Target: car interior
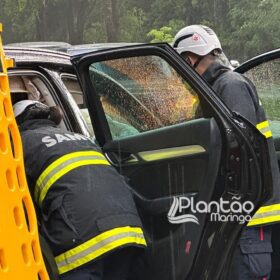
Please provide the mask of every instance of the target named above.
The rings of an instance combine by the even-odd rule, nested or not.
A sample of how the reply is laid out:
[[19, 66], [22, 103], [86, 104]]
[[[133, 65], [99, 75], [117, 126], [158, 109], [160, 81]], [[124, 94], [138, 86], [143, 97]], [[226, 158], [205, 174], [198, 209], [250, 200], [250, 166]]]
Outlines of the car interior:
[[[128, 99], [127, 106], [132, 106], [131, 101], [133, 101], [135, 106], [136, 112], [142, 110], [143, 106], [136, 100], [130, 97], [128, 93], [122, 88], [117, 85], [116, 81], [108, 80], [108, 77], [104, 78], [102, 74], [98, 73], [98, 81], [100, 82], [104, 81], [105, 82], [100, 84], [100, 99], [102, 103], [106, 108], [106, 114], [107, 120], [114, 138], [122, 137], [139, 133], [137, 128], [142, 129], [139, 126], [139, 119], [136, 119], [131, 116], [127, 117], [124, 111], [122, 113], [120, 103], [123, 102], [121, 98], [117, 99], [116, 97], [117, 93], [119, 95], [123, 94]], [[77, 104], [84, 119], [86, 123], [88, 129], [91, 136], [94, 136], [93, 128], [88, 109], [81, 89], [76, 76], [63, 74], [61, 78], [65, 86]], [[131, 120], [134, 120], [134, 126], [130, 125]], [[146, 109], [145, 112], [151, 115], [152, 113]], [[158, 118], [157, 120], [159, 123], [160, 121]]]
[[[56, 105], [54, 100], [49, 89], [41, 79], [41, 78], [35, 75], [27, 75], [25, 76], [12, 76], [9, 78], [12, 103], [13, 104], [20, 101], [28, 99], [29, 100], [33, 100], [41, 102], [51, 107]], [[66, 127], [63, 119], [59, 126], [65, 129]]]
[[87, 106], [85, 106], [85, 103], [83, 94], [79, 84], [76, 76], [67, 74], [62, 74], [61, 76], [61, 80], [62, 80], [65, 86], [71, 95], [78, 106], [83, 117], [90, 135], [93, 137], [94, 133], [92, 125], [88, 111]]

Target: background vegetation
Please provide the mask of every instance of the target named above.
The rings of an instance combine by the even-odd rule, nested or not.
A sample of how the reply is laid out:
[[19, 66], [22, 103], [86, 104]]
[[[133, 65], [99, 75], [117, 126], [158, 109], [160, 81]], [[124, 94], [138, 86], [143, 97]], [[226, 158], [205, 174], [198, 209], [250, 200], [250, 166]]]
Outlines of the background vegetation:
[[276, 48], [280, 46], [280, 0], [275, 0], [0, 0], [0, 20], [4, 25], [4, 43], [31, 41], [65, 41], [73, 44], [107, 42], [145, 42], [172, 41], [173, 37], [180, 28], [186, 25], [200, 23], [208, 25], [216, 31], [221, 40], [225, 52], [229, 58], [242, 61], [263, 52]]

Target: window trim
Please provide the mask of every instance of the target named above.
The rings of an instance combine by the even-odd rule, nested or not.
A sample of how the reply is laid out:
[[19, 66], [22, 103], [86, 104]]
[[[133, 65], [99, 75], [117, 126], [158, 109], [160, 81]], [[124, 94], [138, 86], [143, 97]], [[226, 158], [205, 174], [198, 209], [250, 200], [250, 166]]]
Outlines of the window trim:
[[[10, 69], [8, 72], [9, 77], [16, 77], [29, 76], [38, 77], [44, 84], [48, 90], [52, 99], [55, 104], [61, 107], [63, 111], [65, 111], [65, 109], [63, 105], [62, 107], [62, 102], [52, 84], [47, 78], [45, 75], [40, 72], [36, 70], [30, 69]], [[73, 131], [71, 123], [69, 120], [68, 114], [64, 112], [62, 120], [66, 128]]]

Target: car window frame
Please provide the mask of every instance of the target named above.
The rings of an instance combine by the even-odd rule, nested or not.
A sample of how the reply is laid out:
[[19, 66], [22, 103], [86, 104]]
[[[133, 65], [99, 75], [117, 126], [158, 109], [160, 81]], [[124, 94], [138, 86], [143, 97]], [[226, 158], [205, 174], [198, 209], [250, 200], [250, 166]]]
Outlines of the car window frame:
[[[100, 62], [110, 60], [112, 56], [113, 59], [131, 57], [130, 53], [127, 55], [127, 51], [132, 50], [136, 53], [133, 56], [151, 55], [150, 50], [152, 50], [152, 55], [159, 56], [164, 60], [180, 75], [185, 79], [186, 79], [194, 91], [204, 92], [200, 97], [201, 98], [200, 102], [202, 105], [206, 101], [211, 104], [215, 115], [218, 114], [222, 114], [232, 119], [234, 114], [224, 103], [202, 77], [190, 66], [186, 62], [178, 53], [176, 53], [170, 45], [166, 43], [156, 43], [152, 44], [140, 44], [136, 46], [129, 46], [109, 49], [71, 56], [70, 59], [76, 71], [79, 82], [83, 92], [89, 89], [83, 88], [83, 77], [79, 77], [76, 66], [79, 62], [79, 67], [83, 67], [83, 62], [89, 57], [99, 57], [93, 62]], [[85, 95], [85, 99], [88, 105], [92, 110], [96, 110], [98, 118], [97, 120], [92, 120], [93, 124], [98, 127], [100, 126], [99, 132], [96, 132], [96, 137], [102, 147], [105, 143], [113, 140], [108, 123], [107, 122], [104, 110], [100, 100], [95, 99], [88, 103], [86, 93]], [[117, 56], [114, 56], [114, 50], [118, 50]], [[100, 52], [102, 56], [99, 56]], [[172, 59], [169, 57], [172, 56]]]
[[[28, 68], [12, 68], [8, 70], [8, 74], [10, 77], [15, 76], [34, 76], [39, 78], [44, 84], [47, 88], [53, 100], [56, 105], [61, 107], [63, 111], [65, 112], [65, 108], [62, 103], [60, 98], [57, 93], [53, 85], [47, 77], [41, 72], [37, 70]], [[63, 117], [63, 120], [66, 128], [72, 130], [72, 125], [70, 119], [69, 121], [68, 113], [64, 114], [66, 113], [64, 112]]]

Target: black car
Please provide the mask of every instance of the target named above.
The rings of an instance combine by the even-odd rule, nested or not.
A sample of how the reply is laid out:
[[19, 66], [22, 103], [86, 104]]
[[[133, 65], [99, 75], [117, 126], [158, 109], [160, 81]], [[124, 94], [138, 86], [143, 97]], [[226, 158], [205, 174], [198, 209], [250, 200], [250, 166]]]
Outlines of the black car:
[[[5, 47], [6, 55], [16, 58], [16, 67], [9, 70], [10, 82], [13, 102], [26, 98], [40, 100], [51, 106], [58, 105], [62, 108], [64, 115], [62, 126], [70, 130], [95, 138], [108, 159], [129, 182], [143, 223], [149, 247], [138, 265], [137, 279], [181, 280], [186, 279], [227, 279], [232, 255], [237, 242], [240, 230], [246, 225], [239, 220], [231, 221], [211, 220], [211, 213], [199, 213], [190, 216], [190, 208], [178, 204], [184, 198], [190, 201], [202, 201], [206, 203], [223, 199], [229, 201], [238, 198], [240, 202], [250, 201], [254, 203], [254, 212], [271, 194], [271, 179], [266, 140], [253, 125], [241, 116], [229, 110], [208, 85], [168, 44], [138, 44], [129, 46], [89, 48], [83, 51], [69, 49], [67, 53], [18, 47]], [[236, 71], [245, 72], [256, 84], [268, 116], [272, 121], [272, 127], [275, 137], [277, 151], [280, 152], [279, 113], [279, 49], [247, 64], [240, 66]], [[184, 217], [189, 219], [179, 219], [175, 212], [179, 209]]]

